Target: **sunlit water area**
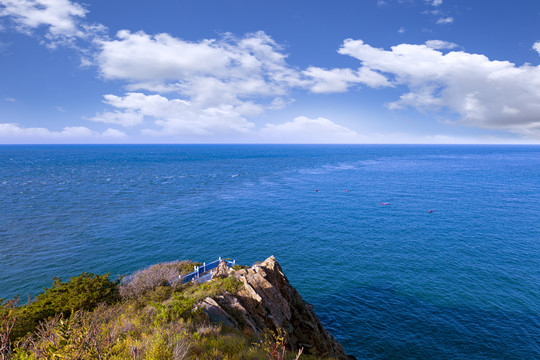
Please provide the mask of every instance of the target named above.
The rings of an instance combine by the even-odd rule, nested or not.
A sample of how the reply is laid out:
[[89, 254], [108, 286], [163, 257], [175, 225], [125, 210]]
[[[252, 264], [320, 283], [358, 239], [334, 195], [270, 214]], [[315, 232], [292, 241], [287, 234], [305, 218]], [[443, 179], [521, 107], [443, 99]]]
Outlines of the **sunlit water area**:
[[540, 359], [540, 146], [285, 145], [177, 145], [65, 146], [0, 146], [0, 297], [35, 295], [57, 275], [65, 279], [83, 272], [125, 274], [158, 262], [180, 259], [211, 261], [222, 255], [248, 265], [274, 254], [290, 280], [348, 352], [361, 359]]

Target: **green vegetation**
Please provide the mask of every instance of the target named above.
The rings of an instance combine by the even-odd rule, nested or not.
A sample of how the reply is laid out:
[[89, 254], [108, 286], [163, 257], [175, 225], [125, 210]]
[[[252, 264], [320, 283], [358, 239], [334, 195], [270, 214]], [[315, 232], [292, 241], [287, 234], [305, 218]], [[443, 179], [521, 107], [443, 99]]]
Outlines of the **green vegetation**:
[[[99, 275], [84, 273], [65, 282], [58, 278], [54, 279], [51, 288], [44, 288], [34, 301], [19, 307], [17, 299], [6, 301], [0, 298], [0, 351], [2, 359], [34, 360], [43, 359], [143, 359], [152, 360], [185, 359], [297, 359], [300, 354], [287, 354], [283, 340], [286, 335], [280, 331], [277, 335], [269, 331], [260, 338], [253, 334], [246, 335], [242, 331], [219, 324], [211, 324], [200, 303], [206, 298], [229, 293], [234, 294], [242, 289], [243, 284], [233, 276], [218, 278], [203, 284], [168, 285], [171, 279], [178, 278], [178, 274], [190, 272], [194, 264], [187, 262], [176, 262], [155, 265], [122, 279], [110, 280], [109, 274]], [[302, 354], [302, 359], [316, 359]]]
[[100, 304], [113, 304], [120, 300], [118, 290], [119, 280], [115, 281], [111, 281], [108, 274], [100, 275], [96, 275], [88, 273], [82, 273], [81, 275], [70, 279], [68, 282], [64, 282], [59, 278], [54, 278], [51, 288], [44, 288], [34, 301], [18, 309], [17, 318], [13, 332], [13, 338], [19, 338], [35, 330], [39, 323], [55, 315], [60, 315], [67, 317], [74, 311], [82, 310], [91, 311]]

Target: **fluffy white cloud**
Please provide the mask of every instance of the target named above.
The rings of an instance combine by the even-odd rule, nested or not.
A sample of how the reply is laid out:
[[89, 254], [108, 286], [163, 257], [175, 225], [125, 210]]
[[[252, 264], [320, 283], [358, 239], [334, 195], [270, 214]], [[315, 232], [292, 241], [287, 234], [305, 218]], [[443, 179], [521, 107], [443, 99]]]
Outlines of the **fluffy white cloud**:
[[443, 0], [433, 0], [432, 3], [433, 6], [440, 6], [443, 2]]
[[324, 118], [311, 119], [304, 116], [298, 116], [293, 121], [280, 124], [267, 124], [259, 133], [263, 141], [275, 143], [352, 143], [365, 142], [366, 138], [359, 135], [358, 133]]
[[[96, 31], [96, 27], [80, 24], [80, 20], [86, 16], [87, 11], [79, 4], [66, 0], [0, 0], [0, 17], [7, 17], [14, 23], [18, 30], [23, 32], [28, 33], [39, 27], [43, 27], [47, 28], [47, 37], [51, 42], [64, 41], [73, 37], [84, 37], [87, 31]], [[96, 26], [99, 28], [104, 28], [101, 26]]]
[[[209, 39], [196, 42], [185, 41], [167, 34], [149, 35], [143, 32], [132, 33], [122, 29], [113, 40], [98, 39], [99, 53], [96, 57], [96, 63], [103, 78], [125, 81], [129, 93], [119, 96], [110, 94], [105, 96], [105, 103], [115, 109], [98, 114], [91, 120], [127, 126], [141, 125], [145, 120], [152, 121], [157, 127], [145, 129], [143, 133], [157, 136], [212, 135], [231, 132], [243, 133], [255, 126], [246, 119], [261, 113], [266, 109], [280, 108], [292, 100], [287, 97], [291, 89], [306, 86], [307, 82], [299, 71], [288, 66], [285, 55], [279, 45], [262, 31], [239, 38], [227, 34], [221, 40]], [[360, 74], [367, 78], [369, 74], [363, 70]]]
[[423, 111], [438, 110], [445, 108], [460, 115], [460, 121], [467, 125], [484, 128], [501, 129], [529, 136], [540, 136], [540, 66], [523, 65], [519, 66], [507, 61], [493, 61], [482, 55], [468, 53], [461, 51], [453, 51], [446, 54], [424, 45], [403, 44], [392, 47], [390, 51], [372, 47], [359, 40], [347, 39], [338, 52], [357, 58], [367, 69], [386, 75], [392, 84], [406, 86], [410, 92], [401, 95], [399, 100], [389, 104], [389, 108], [413, 107]]
[[161, 93], [170, 92], [177, 92], [202, 105], [213, 105], [237, 102], [244, 98], [281, 96], [286, 94], [291, 87], [301, 86], [303, 83], [298, 72], [287, 65], [286, 56], [275, 42], [263, 32], [249, 34], [242, 38], [238, 38], [228, 35], [218, 40], [214, 39], [192, 42], [173, 37], [168, 34], [149, 35], [143, 32], [132, 33], [124, 30], [117, 33], [117, 40], [98, 40], [101, 51], [97, 57], [97, 61], [101, 75], [107, 79], [120, 79], [128, 82], [130, 90], [144, 90]]
[[450, 24], [454, 22], [454, 18], [452, 17], [447, 17], [443, 18], [439, 18], [436, 22], [438, 24]]
[[424, 43], [428, 46], [433, 49], [439, 50], [440, 49], [452, 49], [458, 47], [458, 45], [452, 42], [450, 42], [439, 40], [429, 40]]
[[338, 68], [329, 70], [316, 67], [310, 67], [302, 73], [306, 76], [311, 79], [310, 90], [315, 93], [320, 93], [343, 92], [347, 91], [349, 87], [355, 84], [363, 84], [372, 87], [383, 87], [390, 86], [390, 84], [384, 76], [365, 67], [362, 67], [357, 70], [347, 69], [349, 68], [341, 69]]
[[67, 143], [74, 142], [72, 143], [84, 142], [84, 143], [100, 141], [109, 141], [113, 138], [121, 138], [126, 136], [126, 134], [116, 129], [108, 129], [101, 133], [93, 131], [86, 127], [66, 127], [61, 131], [52, 131], [46, 128], [36, 127], [31, 128], [23, 127], [13, 123], [0, 123], [0, 143]]
[[533, 45], [533, 49], [539, 53], [540, 55], [540, 41], [536, 42]]
[[216, 135], [234, 132], [243, 133], [255, 127], [252, 123], [247, 121], [245, 117], [257, 114], [261, 111], [260, 107], [250, 102], [243, 102], [236, 105], [224, 104], [212, 107], [201, 107], [189, 101], [180, 99], [170, 99], [161, 95], [148, 95], [141, 93], [128, 93], [124, 96], [106, 95], [105, 101], [118, 110], [113, 113], [106, 113], [93, 119], [94, 120], [114, 123], [126, 126], [133, 125], [127, 121], [122, 124], [120, 119], [139, 120], [145, 117], [152, 119], [158, 128], [142, 130], [144, 134], [156, 136]]

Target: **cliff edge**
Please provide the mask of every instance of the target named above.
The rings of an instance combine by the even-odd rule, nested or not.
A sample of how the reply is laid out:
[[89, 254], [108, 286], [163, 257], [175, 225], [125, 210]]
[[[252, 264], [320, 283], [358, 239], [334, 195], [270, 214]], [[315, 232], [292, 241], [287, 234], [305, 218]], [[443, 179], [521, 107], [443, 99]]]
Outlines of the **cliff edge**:
[[[51, 288], [45, 288], [32, 302], [18, 306], [18, 298], [7, 301], [0, 300], [0, 356], [4, 359], [114, 359], [163, 359], [186, 360], [212, 359], [217, 360], [238, 359], [253, 360], [290, 358], [297, 355], [297, 359], [342, 360], [355, 358], [346, 355], [343, 348], [324, 328], [310, 306], [291, 285], [274, 256], [260, 263], [244, 269], [222, 259], [202, 265], [188, 261], [178, 261], [156, 264], [121, 279], [111, 280], [108, 274], [100, 275], [84, 273], [67, 281], [55, 277]], [[188, 272], [195, 267], [196, 271]]]
[[207, 298], [203, 301], [204, 311], [212, 322], [220, 322], [239, 329], [245, 333], [259, 335], [264, 331], [268, 329], [274, 332], [284, 330], [286, 334], [285, 343], [289, 349], [296, 351], [301, 348], [307, 354], [338, 359], [354, 359], [354, 357], [347, 355], [342, 347], [333, 336], [326, 331], [310, 305], [304, 301], [296, 289], [291, 286], [281, 267], [272, 255], [263, 262], [246, 269], [234, 270], [229, 270], [228, 274], [222, 267], [216, 272], [222, 276], [234, 276], [243, 283], [243, 288], [234, 294], [227, 293], [211, 298]]

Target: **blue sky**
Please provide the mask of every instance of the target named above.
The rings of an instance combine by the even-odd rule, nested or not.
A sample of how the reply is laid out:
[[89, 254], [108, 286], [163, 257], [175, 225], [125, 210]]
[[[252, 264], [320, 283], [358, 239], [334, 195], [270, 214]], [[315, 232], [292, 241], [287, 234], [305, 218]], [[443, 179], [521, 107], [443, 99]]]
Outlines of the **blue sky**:
[[534, 143], [540, 143], [540, 1], [365, 0], [345, 1], [179, 1], [97, 0], [88, 3], [71, 0], [0, 0], [0, 143]]

